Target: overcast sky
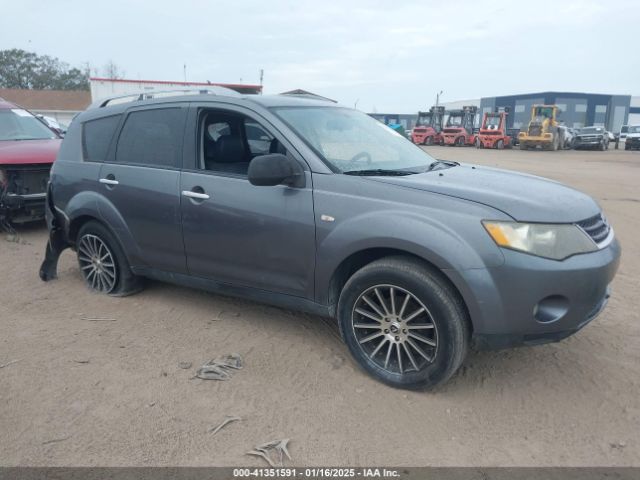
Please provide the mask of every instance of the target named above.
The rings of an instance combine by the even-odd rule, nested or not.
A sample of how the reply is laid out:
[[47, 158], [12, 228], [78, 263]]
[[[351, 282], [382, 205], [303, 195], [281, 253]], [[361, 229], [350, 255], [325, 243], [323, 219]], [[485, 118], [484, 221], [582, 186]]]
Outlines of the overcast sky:
[[640, 95], [640, 57], [638, 53], [640, 21], [640, 1], [542, 1], [397, 1], [385, 0], [357, 1], [290, 1], [242, 0], [223, 1], [159, 0], [140, 2], [112, 0], [94, 1], [0, 0], [0, 49], [20, 48], [54, 56], [77, 67], [87, 63], [98, 70], [111, 59], [123, 70], [127, 79], [183, 80], [183, 64], [187, 64], [187, 81], [259, 83], [259, 69], [264, 69], [264, 93], [276, 93], [295, 88], [306, 89], [369, 112], [413, 112], [433, 105], [437, 91], [444, 90], [442, 101], [549, 90]]

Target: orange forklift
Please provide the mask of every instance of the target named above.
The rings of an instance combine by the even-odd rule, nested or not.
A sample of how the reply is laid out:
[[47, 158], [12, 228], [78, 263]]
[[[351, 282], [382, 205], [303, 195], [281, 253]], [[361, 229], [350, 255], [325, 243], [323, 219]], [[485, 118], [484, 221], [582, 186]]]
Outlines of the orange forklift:
[[509, 113], [509, 108], [505, 107], [501, 112], [496, 108], [496, 112], [488, 112], [484, 113], [483, 120], [478, 133], [476, 137], [475, 144], [477, 148], [491, 148], [500, 149], [513, 147], [515, 139], [507, 129], [507, 117]]
[[419, 145], [427, 145], [440, 144], [442, 141], [441, 135], [444, 115], [445, 110], [443, 106], [432, 106], [428, 112], [418, 112], [418, 118], [415, 126], [412, 131], [412, 142]]
[[465, 106], [460, 110], [454, 110], [448, 111], [448, 118], [445, 126], [442, 132], [443, 144], [450, 146], [473, 146], [475, 143], [476, 135], [474, 131], [475, 116], [477, 111], [477, 106]]

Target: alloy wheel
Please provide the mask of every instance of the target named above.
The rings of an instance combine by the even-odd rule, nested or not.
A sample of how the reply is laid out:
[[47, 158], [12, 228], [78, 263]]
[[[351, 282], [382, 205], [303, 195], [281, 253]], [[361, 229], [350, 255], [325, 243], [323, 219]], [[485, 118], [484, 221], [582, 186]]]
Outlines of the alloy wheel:
[[98, 236], [91, 234], [87, 234], [82, 236], [78, 245], [78, 257], [81, 271], [88, 285], [94, 290], [104, 293], [109, 293], [114, 289], [117, 279], [117, 271], [113, 255], [107, 245]]
[[354, 334], [359, 346], [369, 359], [379, 367], [391, 373], [400, 374], [420, 371], [432, 364], [437, 354], [438, 342], [437, 328], [430, 312], [416, 296], [407, 290], [397, 286], [385, 284], [370, 287], [360, 295], [354, 304], [352, 315], [352, 325]]

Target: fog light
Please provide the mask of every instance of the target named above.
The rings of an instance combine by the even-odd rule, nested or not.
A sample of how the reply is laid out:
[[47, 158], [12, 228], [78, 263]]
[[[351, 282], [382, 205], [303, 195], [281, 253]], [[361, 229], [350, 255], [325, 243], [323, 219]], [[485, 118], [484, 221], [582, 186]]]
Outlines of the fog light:
[[533, 314], [537, 322], [548, 324], [560, 320], [567, 312], [569, 308], [569, 301], [566, 297], [559, 295], [551, 295], [543, 299], [534, 307]]

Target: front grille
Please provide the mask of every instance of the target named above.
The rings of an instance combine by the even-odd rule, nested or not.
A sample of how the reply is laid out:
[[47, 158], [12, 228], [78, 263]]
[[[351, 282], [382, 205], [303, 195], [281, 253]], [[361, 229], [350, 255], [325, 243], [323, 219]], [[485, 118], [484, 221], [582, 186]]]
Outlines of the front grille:
[[6, 192], [11, 194], [20, 195], [25, 195], [42, 193], [46, 192], [50, 171], [50, 165], [34, 166], [13, 168], [5, 170], [6, 180]]
[[442, 131], [445, 133], [457, 133], [461, 130], [457, 128], [446, 128]]
[[529, 128], [529, 136], [541, 136], [542, 132], [542, 127], [539, 125], [531, 125]]
[[483, 129], [480, 133], [483, 135], [502, 135], [502, 132], [498, 130], [485, 130]]
[[601, 213], [595, 216], [577, 223], [577, 225], [581, 228], [598, 244], [604, 241], [608, 236], [610, 231], [610, 227], [606, 220]]

